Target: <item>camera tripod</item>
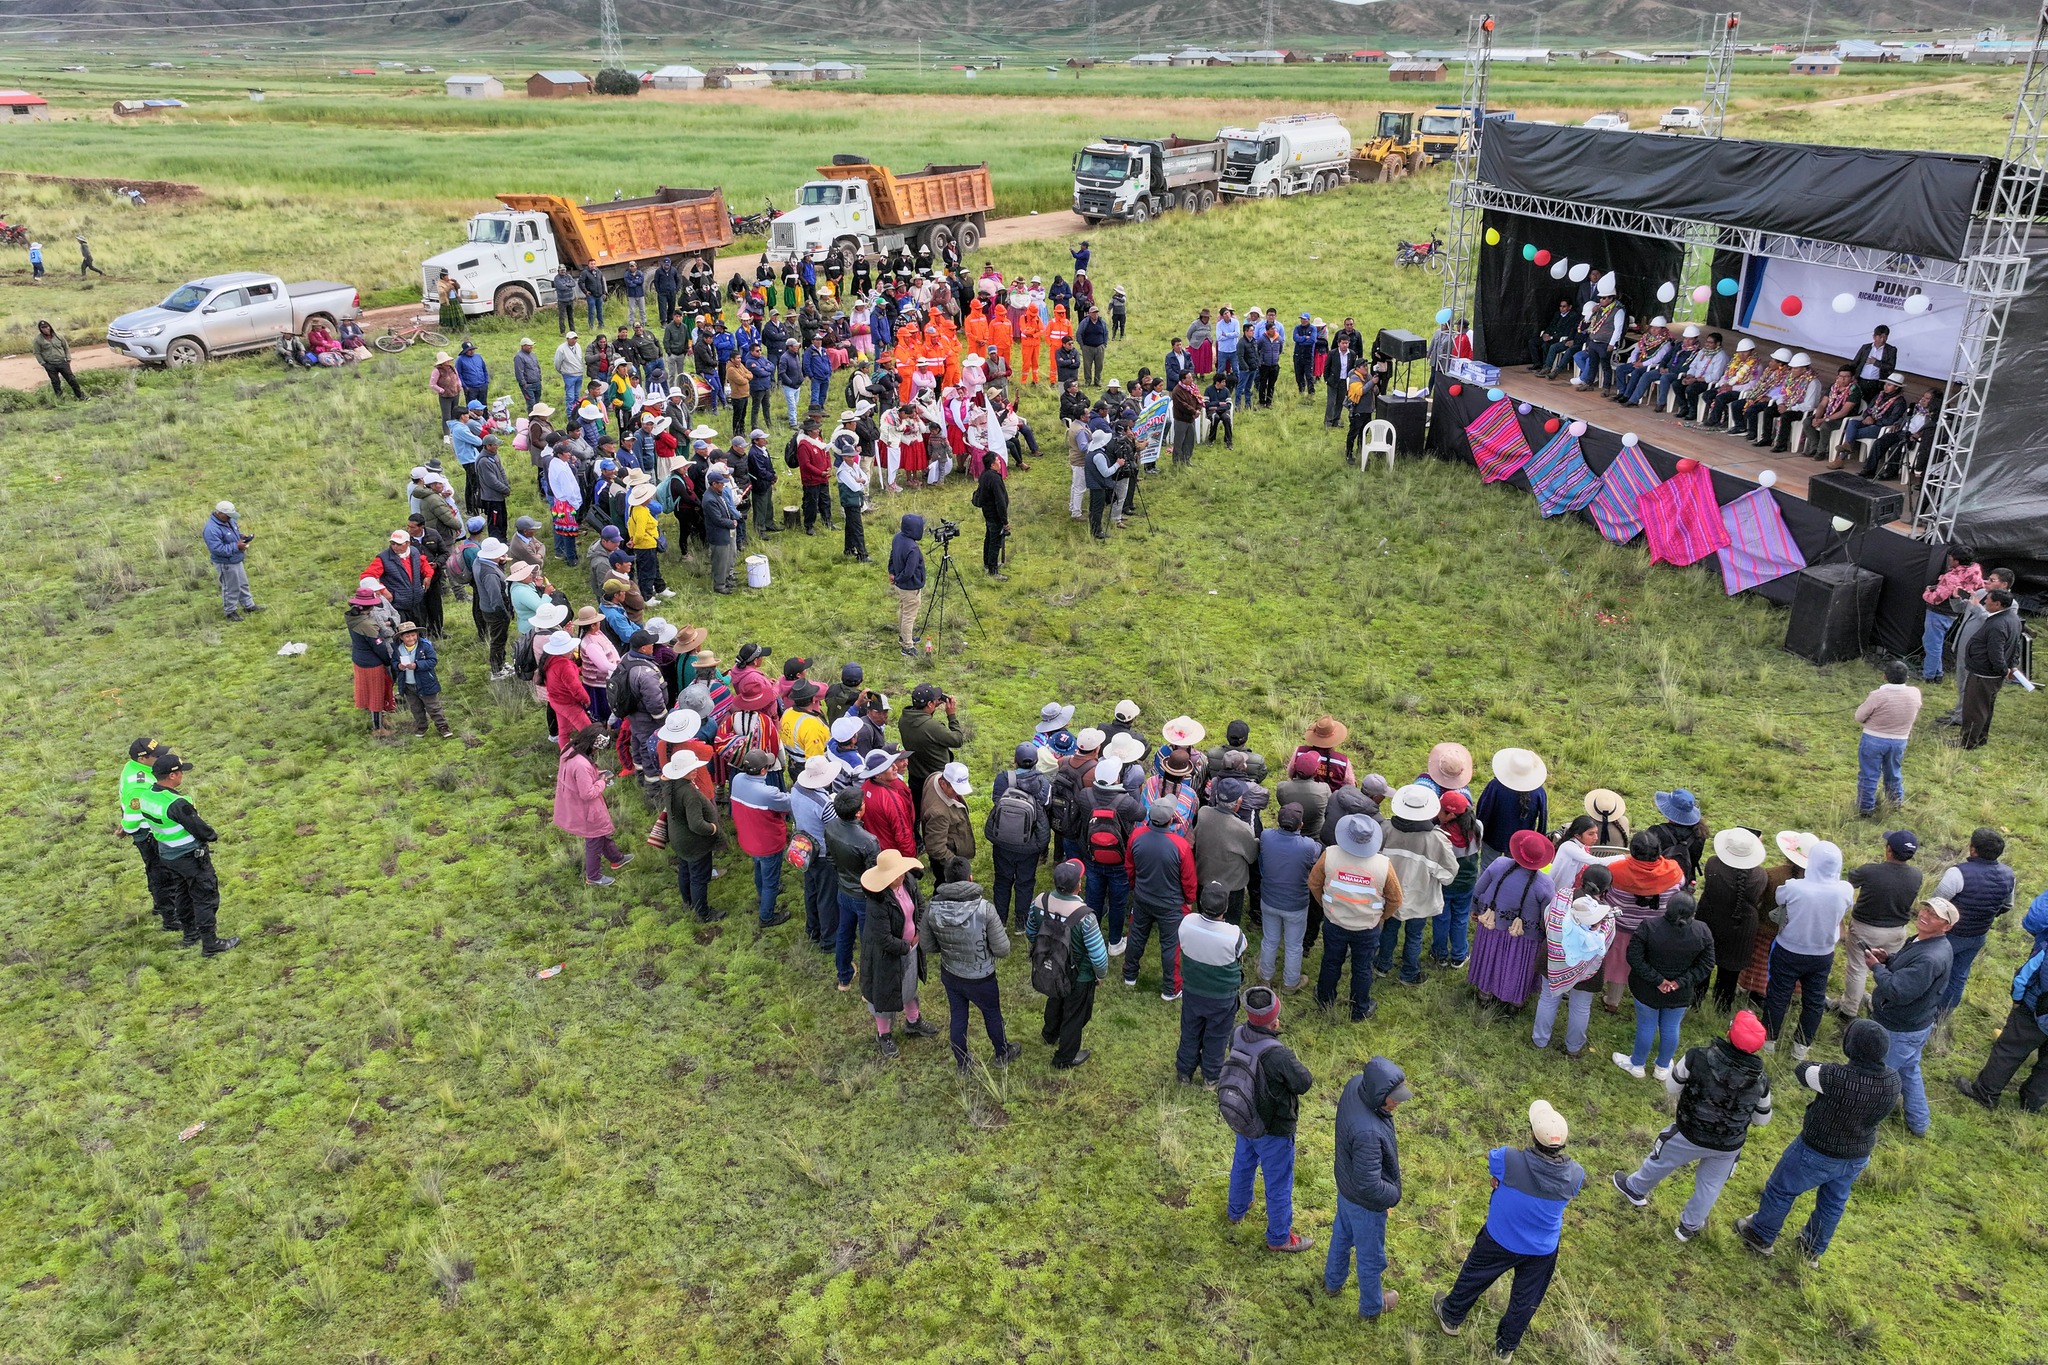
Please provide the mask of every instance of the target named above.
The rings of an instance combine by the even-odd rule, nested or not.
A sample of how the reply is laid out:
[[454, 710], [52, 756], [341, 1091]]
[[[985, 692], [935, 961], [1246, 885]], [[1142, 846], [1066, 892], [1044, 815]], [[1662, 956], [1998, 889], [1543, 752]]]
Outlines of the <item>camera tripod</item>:
[[978, 635], [983, 630], [961, 572], [951, 556], [951, 543], [956, 537], [950, 536], [941, 541], [941, 559], [933, 583], [933, 594], [916, 629], [919, 635], [936, 641], [942, 637], [949, 591], [956, 593], [965, 607]]

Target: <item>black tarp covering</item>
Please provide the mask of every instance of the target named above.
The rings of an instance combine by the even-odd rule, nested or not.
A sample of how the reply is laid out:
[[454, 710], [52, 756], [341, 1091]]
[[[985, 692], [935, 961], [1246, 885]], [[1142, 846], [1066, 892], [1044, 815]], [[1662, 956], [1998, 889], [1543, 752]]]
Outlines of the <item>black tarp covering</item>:
[[1975, 547], [1987, 563], [2015, 568], [2028, 592], [2048, 588], [2048, 388], [2041, 380], [2048, 363], [2048, 248], [2035, 249], [2024, 294], [2011, 304], [1996, 374], [1991, 381], [1970, 472], [1957, 519], [1957, 539]]
[[[1942, 549], [1883, 528], [1844, 538], [1832, 529], [1830, 514], [1774, 488], [1772, 492], [1791, 534], [1810, 564], [1853, 562], [1880, 575], [1884, 581], [1874, 622], [1873, 645], [1899, 657], [1915, 654], [1919, 648], [1924, 611], [1920, 593], [1939, 566]], [[1465, 463], [1477, 480], [1464, 427], [1490, 403], [1481, 387], [1465, 383], [1459, 396], [1449, 395], [1447, 378], [1435, 382], [1430, 448], [1444, 458]], [[1620, 433], [1589, 423], [1579, 443], [1589, 467], [1601, 474], [1620, 455]], [[1525, 439], [1537, 450], [1551, 437], [1542, 429], [1546, 418], [1565, 415], [1535, 405], [1518, 419]], [[1716, 501], [1723, 505], [1758, 487], [1754, 482], [1719, 471], [1712, 472]], [[1779, 606], [1790, 606], [1796, 585], [1796, 573], [1747, 590]], [[1675, 474], [1679, 457], [1647, 442], [1641, 446], [1652, 468], [1664, 479]], [[1717, 554], [1672, 572], [1706, 572], [1717, 585], [1721, 580]], [[1528, 480], [1520, 473], [1502, 483], [1528, 495]], [[1587, 512], [1573, 515], [1596, 537], [1600, 535]], [[1527, 508], [1532, 519], [1541, 516], [1531, 496]]]
[[1540, 267], [1523, 258], [1523, 245], [1532, 244], [1552, 254], [1618, 274], [1617, 291], [1633, 320], [1671, 313], [1673, 305], [1655, 300], [1659, 285], [1679, 280], [1683, 262], [1682, 245], [1650, 238], [1492, 211], [1484, 214], [1484, 227], [1500, 233], [1498, 245], [1486, 245], [1482, 234], [1475, 285], [1474, 354], [1483, 362], [1503, 367], [1533, 362], [1528, 347], [1538, 331], [1557, 313], [1558, 299], [1576, 299], [1583, 285], [1550, 277], [1550, 262]]
[[1490, 120], [1481, 141], [1479, 179], [1503, 190], [1623, 209], [1677, 215], [1703, 221], [1953, 261], [1965, 256], [1971, 215], [1996, 158], [1932, 152], [1894, 151], [1725, 139], [1694, 138]]

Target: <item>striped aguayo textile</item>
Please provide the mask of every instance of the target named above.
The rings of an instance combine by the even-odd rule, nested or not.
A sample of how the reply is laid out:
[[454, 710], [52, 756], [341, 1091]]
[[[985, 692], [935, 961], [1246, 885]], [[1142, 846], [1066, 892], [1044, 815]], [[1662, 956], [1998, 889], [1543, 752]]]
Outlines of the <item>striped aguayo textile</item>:
[[1639, 496], [1638, 507], [1651, 560], [1679, 566], [1691, 565], [1731, 543], [1714, 496], [1711, 472], [1704, 464], [1688, 461], [1673, 477]]
[[1661, 482], [1638, 447], [1626, 447], [1602, 475], [1600, 491], [1587, 507], [1603, 536], [1616, 544], [1627, 543], [1643, 530], [1643, 521], [1639, 511], [1639, 500]]
[[1532, 452], [1522, 434], [1514, 405], [1504, 398], [1490, 404], [1466, 428], [1473, 457], [1484, 481], [1491, 482], [1504, 480], [1511, 477], [1529, 462]]
[[1719, 552], [1719, 562], [1727, 594], [1733, 595], [1800, 570], [1807, 565], [1803, 553], [1793, 539], [1772, 491], [1759, 487], [1718, 509], [1730, 545]]
[[1584, 509], [1600, 491], [1601, 481], [1584, 460], [1578, 439], [1566, 428], [1561, 428], [1533, 457], [1524, 469], [1544, 518]]

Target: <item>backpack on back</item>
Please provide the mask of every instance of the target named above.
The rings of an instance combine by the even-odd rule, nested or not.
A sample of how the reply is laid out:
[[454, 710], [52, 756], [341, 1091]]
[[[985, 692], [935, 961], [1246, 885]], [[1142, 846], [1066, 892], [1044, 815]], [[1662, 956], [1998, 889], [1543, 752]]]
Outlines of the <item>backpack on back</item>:
[[1071, 938], [1073, 916], [1055, 916], [1048, 912], [1049, 894], [1040, 896], [1034, 908], [1038, 911], [1038, 932], [1032, 940], [1030, 958], [1032, 987], [1050, 1000], [1064, 998], [1072, 987], [1074, 975], [1073, 946]]
[[787, 441], [784, 452], [784, 460], [787, 467], [793, 469], [799, 468], [798, 439], [797, 434], [792, 434]]
[[621, 661], [608, 678], [606, 684], [607, 702], [614, 718], [624, 718], [632, 709], [633, 695], [630, 676], [632, 662], [630, 658]]
[[1220, 1072], [1216, 1090], [1221, 1116], [1233, 1132], [1248, 1138], [1259, 1138], [1267, 1135], [1265, 1120], [1258, 1110], [1257, 1097], [1261, 1066], [1265, 1053], [1278, 1045], [1278, 1038], [1258, 1036], [1247, 1044], [1239, 1032], [1234, 1032]]
[[538, 633], [530, 628], [517, 639], [512, 655], [512, 665], [516, 677], [523, 681], [533, 681], [538, 674], [539, 668], [536, 646]]
[[996, 798], [989, 827], [991, 841], [1001, 847], [1019, 850], [1033, 848], [1032, 837], [1037, 815], [1037, 805], [1028, 792], [1013, 784]]
[[1081, 800], [1081, 777], [1078, 770], [1063, 764], [1051, 779], [1046, 807], [1048, 822], [1052, 832], [1065, 839], [1076, 840], [1082, 836], [1086, 812]]
[[1086, 824], [1085, 839], [1089, 862], [1100, 866], [1121, 865], [1125, 860], [1124, 839], [1113, 805], [1096, 805], [1091, 807]]

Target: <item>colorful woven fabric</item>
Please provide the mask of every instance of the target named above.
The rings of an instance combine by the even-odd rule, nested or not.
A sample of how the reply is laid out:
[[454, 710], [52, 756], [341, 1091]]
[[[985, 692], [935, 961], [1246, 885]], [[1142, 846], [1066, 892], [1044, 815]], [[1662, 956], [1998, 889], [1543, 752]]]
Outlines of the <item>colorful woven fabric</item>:
[[1640, 498], [1661, 482], [1638, 447], [1624, 448], [1601, 477], [1599, 492], [1588, 505], [1588, 510], [1604, 537], [1617, 544], [1628, 542], [1644, 529], [1638, 506]]
[[1690, 565], [1729, 545], [1730, 540], [1714, 497], [1711, 472], [1704, 464], [1693, 463], [1690, 469], [1682, 469], [1669, 480], [1640, 496], [1637, 504], [1652, 562], [1663, 562], [1678, 566]]
[[1585, 462], [1577, 438], [1566, 428], [1561, 428], [1530, 460], [1525, 470], [1542, 515], [1547, 518], [1586, 507], [1600, 491], [1601, 481]]
[[1506, 480], [1529, 463], [1532, 453], [1522, 434], [1514, 406], [1504, 398], [1490, 404], [1466, 428], [1474, 461], [1486, 482]]
[[1721, 507], [1720, 514], [1730, 544], [1720, 552], [1719, 561], [1726, 591], [1730, 596], [1795, 572], [1807, 565], [1802, 551], [1793, 539], [1774, 496], [1768, 489], [1757, 488]]

